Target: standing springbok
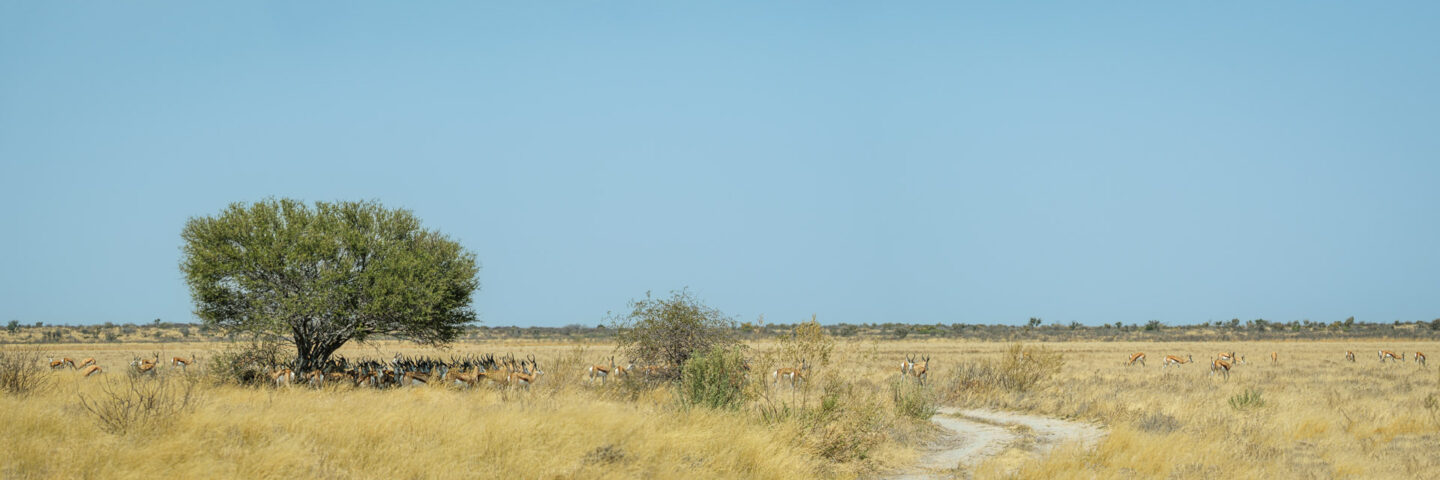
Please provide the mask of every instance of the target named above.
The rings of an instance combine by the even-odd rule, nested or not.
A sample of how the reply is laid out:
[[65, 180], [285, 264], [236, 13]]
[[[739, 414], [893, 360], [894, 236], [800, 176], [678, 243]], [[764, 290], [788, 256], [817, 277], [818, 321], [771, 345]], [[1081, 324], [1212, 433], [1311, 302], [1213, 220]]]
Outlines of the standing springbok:
[[903, 377], [909, 375], [915, 366], [915, 362], [913, 356], [907, 354], [905, 360], [901, 362], [900, 367], [900, 376]]
[[1418, 365], [1426, 366], [1426, 355], [1418, 351], [1413, 353], [1413, 357]]
[[1127, 366], [1131, 366], [1138, 361], [1142, 366], [1145, 366], [1146, 354], [1142, 352], [1136, 352], [1131, 355], [1126, 363]]
[[1353, 362], [1357, 361], [1356, 360], [1355, 355], [1353, 351], [1346, 351], [1345, 357], [1347, 361]]
[[588, 379], [593, 382], [597, 378], [604, 384], [610, 373], [615, 370], [615, 365], [613, 357], [611, 355], [609, 366], [599, 365], [591, 365], [588, 369]]
[[84, 368], [91, 365], [96, 364], [96, 360], [92, 357], [87, 357], [81, 361], [77, 368]]
[[777, 369], [772, 372], [772, 385], [777, 384], [782, 379], [787, 380], [793, 389], [799, 383], [804, 382], [810, 367], [806, 360], [802, 359], [800, 368], [782, 367]]
[[1228, 377], [1231, 369], [1231, 364], [1221, 359], [1218, 358], [1212, 361], [1209, 375], [1214, 376], [1217, 372], [1222, 373], [1225, 380], [1228, 381]]
[[928, 366], [929, 358], [928, 355], [923, 357], [923, 363], [912, 368], [913, 374], [919, 383], [924, 384], [928, 377]]

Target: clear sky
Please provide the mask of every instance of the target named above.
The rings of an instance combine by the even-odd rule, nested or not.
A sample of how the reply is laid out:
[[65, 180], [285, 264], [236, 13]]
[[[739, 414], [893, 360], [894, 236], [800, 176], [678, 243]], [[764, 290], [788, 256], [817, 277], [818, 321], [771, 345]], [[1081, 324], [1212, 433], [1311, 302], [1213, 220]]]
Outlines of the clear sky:
[[633, 298], [688, 286], [708, 304], [743, 320], [848, 322], [1021, 323], [1033, 315], [1051, 323], [1192, 323], [1227, 319], [1409, 321], [1440, 317], [1440, 2], [988, 2], [642, 2], [161, 2], [11, 2], [0, 5], [0, 321], [64, 323], [195, 321], [178, 266], [185, 219], [271, 196], [315, 200], [373, 199], [412, 211], [474, 252], [483, 264], [474, 307], [487, 325], [595, 324]]

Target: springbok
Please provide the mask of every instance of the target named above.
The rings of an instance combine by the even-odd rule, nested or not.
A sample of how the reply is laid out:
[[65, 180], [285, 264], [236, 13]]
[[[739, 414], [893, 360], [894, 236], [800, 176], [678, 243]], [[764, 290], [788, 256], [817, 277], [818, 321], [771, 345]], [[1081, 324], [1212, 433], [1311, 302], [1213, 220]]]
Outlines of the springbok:
[[912, 371], [919, 383], [924, 384], [928, 377], [928, 364], [929, 360], [928, 356], [923, 356], [923, 363], [914, 367]]
[[58, 369], [63, 368], [66, 364], [64, 360], [55, 360], [54, 357], [47, 357], [49, 364], [50, 369]]
[[1243, 356], [1238, 355], [1233, 351], [1231, 352], [1222, 352], [1216, 355], [1218, 358], [1227, 362], [1233, 365], [1244, 363]]
[[608, 367], [603, 365], [591, 365], [588, 369], [588, 378], [592, 381], [599, 378], [602, 383], [605, 383], [606, 379], [615, 368], [613, 356], [610, 356], [610, 364]]
[[1131, 366], [1138, 361], [1142, 366], [1145, 366], [1146, 354], [1142, 352], [1137, 352], [1130, 355], [1129, 359], [1126, 364], [1127, 366]]
[[1387, 350], [1379, 350], [1378, 355], [1382, 363], [1388, 359], [1393, 361], [1397, 360], [1400, 361], [1404, 361], [1405, 358], [1403, 353], [1399, 354], [1398, 355], [1394, 353]]
[[900, 376], [903, 377], [909, 375], [915, 366], [915, 362], [912, 356], [907, 354], [905, 359], [900, 365]]
[[90, 365], [83, 369], [83, 377], [89, 377], [92, 375], [99, 373], [103, 373], [103, 369], [97, 364], [93, 364], [95, 365]]
[[155, 374], [155, 368], [158, 362], [158, 353], [154, 359], [143, 359], [140, 357], [135, 357], [131, 364], [140, 374]]
[[81, 361], [77, 368], [84, 368], [91, 365], [96, 364], [96, 360], [92, 357], [87, 357]]
[[1345, 357], [1348, 361], [1352, 362], [1356, 361], [1354, 352], [1352, 351], [1346, 351]]
[[290, 368], [283, 366], [277, 366], [274, 371], [270, 374], [272, 381], [275, 383], [276, 387], [287, 386], [293, 383], [295, 376], [294, 372]]
[[1193, 362], [1193, 355], [1187, 354], [1187, 357], [1183, 359], [1177, 356], [1171, 355], [1167, 355], [1162, 363], [1162, 369], [1166, 368], [1171, 365], [1179, 366], [1184, 364]]
[[526, 361], [521, 361], [521, 372], [512, 372], [510, 375], [510, 383], [519, 385], [528, 390], [528, 388], [543, 372], [539, 366], [533, 355], [527, 355], [529, 365], [533, 366], [533, 371], [525, 367]]
[[1414, 352], [1413, 357], [1418, 365], [1426, 366], [1426, 357], [1424, 353], [1418, 352]]
[[614, 366], [614, 374], [618, 377], [623, 377], [631, 375], [635, 368], [635, 364], [634, 359], [629, 359], [627, 364], [622, 366]]
[[1277, 365], [1278, 363], [1278, 352], [1272, 351], [1271, 355], [1272, 365]]
[[195, 357], [193, 353], [191, 359], [188, 360], [181, 357], [172, 357], [171, 364], [172, 367], [179, 367], [183, 370], [195, 361]]
[[800, 368], [782, 367], [777, 369], [772, 372], [772, 385], [777, 384], [782, 378], [788, 380], [793, 389], [797, 383], [804, 382], [806, 375], [810, 368], [807, 361], [802, 359]]
[[1210, 375], [1212, 376], [1217, 373], [1222, 373], [1225, 380], [1228, 381], [1228, 377], [1231, 367], [1230, 363], [1218, 358], [1212, 361]]

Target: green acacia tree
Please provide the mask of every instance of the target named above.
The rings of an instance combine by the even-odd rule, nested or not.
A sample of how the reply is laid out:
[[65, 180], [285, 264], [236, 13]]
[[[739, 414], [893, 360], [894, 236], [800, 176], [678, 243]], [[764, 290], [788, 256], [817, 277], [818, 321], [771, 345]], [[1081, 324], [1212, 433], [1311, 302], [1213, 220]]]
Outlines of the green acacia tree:
[[474, 255], [442, 234], [422, 228], [419, 220], [409, 210], [385, 208], [377, 202], [316, 202], [313, 207], [292, 199], [269, 199], [251, 204], [233, 203], [217, 216], [190, 218], [182, 232], [184, 257], [181, 267], [196, 306], [195, 313], [211, 328], [268, 335], [296, 346], [296, 367], [303, 371], [319, 367], [343, 344], [383, 334], [431, 345], [442, 345], [454, 339], [464, 325], [476, 320], [470, 305], [472, 292], [478, 288], [478, 268]]

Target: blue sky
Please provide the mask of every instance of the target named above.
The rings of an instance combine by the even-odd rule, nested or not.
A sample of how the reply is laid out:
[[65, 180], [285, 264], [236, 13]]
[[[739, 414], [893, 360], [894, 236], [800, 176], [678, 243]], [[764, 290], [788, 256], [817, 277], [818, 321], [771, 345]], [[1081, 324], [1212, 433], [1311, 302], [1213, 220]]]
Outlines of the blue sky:
[[595, 324], [633, 298], [688, 286], [707, 303], [743, 320], [848, 322], [1019, 323], [1033, 316], [1060, 323], [1192, 323], [1226, 319], [1410, 321], [1440, 317], [1440, 221], [1440, 121], [1440, 5], [1434, 2], [1098, 3], [961, 5], [956, 2], [715, 2], [508, 2], [414, 5], [384, 2], [154, 2], [4, 2], [0, 12], [0, 321], [67, 323], [193, 321], [188, 293], [180, 275], [180, 230], [188, 217], [217, 214], [227, 203], [277, 196], [309, 200], [374, 199], [411, 210], [476, 253], [483, 265], [474, 307], [487, 325]]

